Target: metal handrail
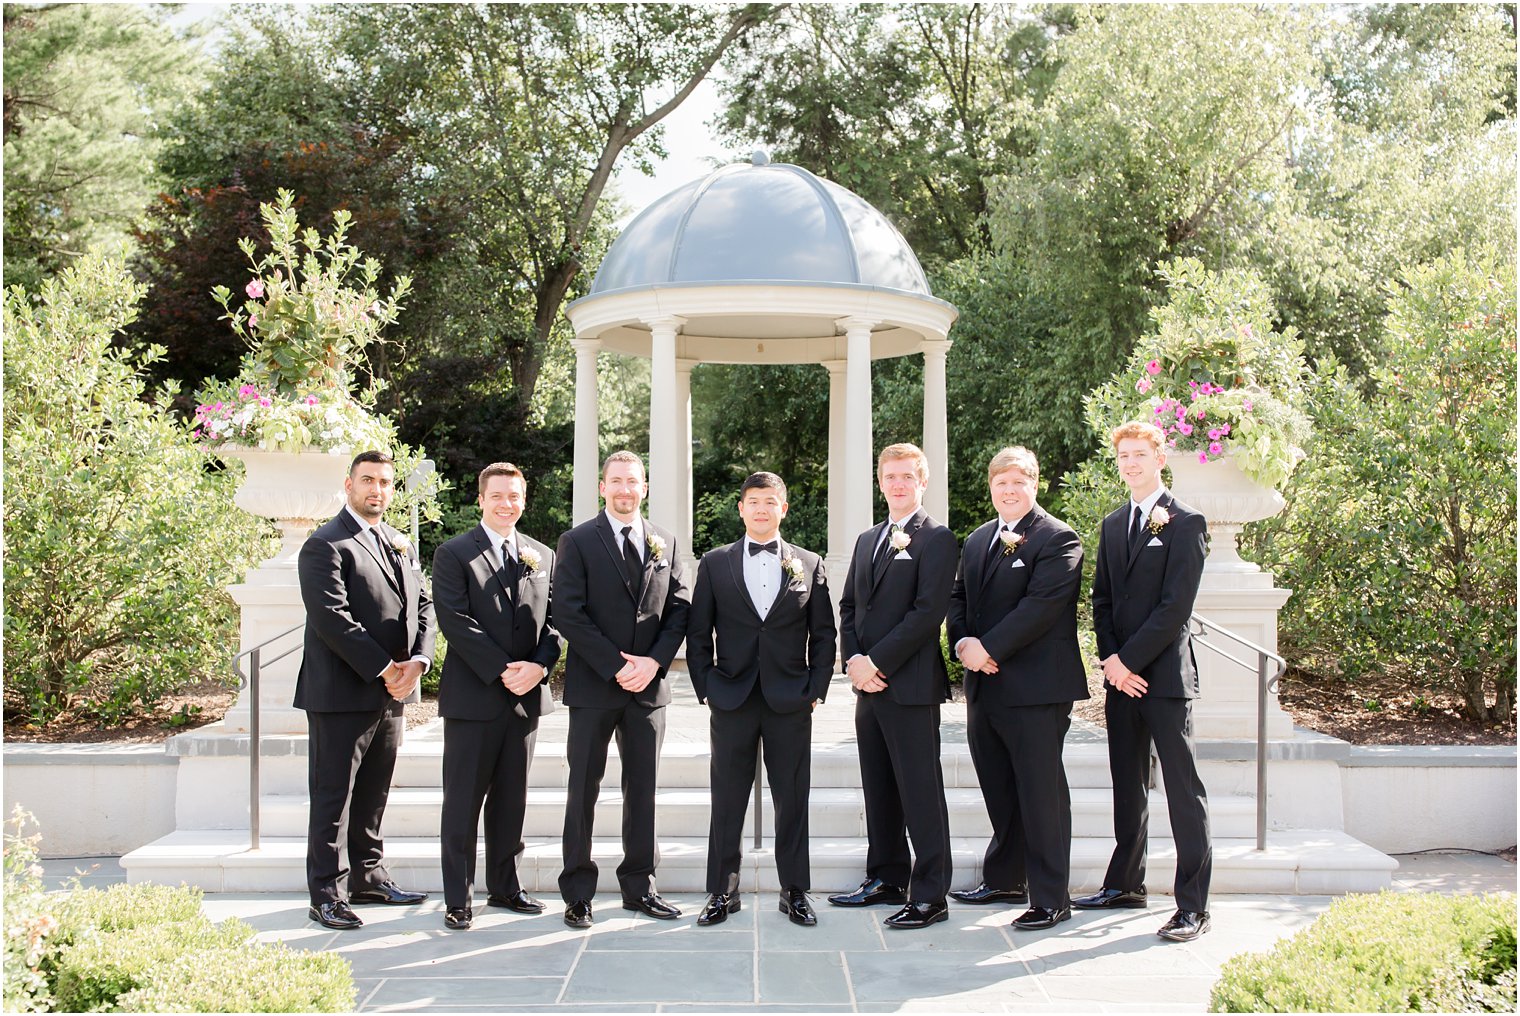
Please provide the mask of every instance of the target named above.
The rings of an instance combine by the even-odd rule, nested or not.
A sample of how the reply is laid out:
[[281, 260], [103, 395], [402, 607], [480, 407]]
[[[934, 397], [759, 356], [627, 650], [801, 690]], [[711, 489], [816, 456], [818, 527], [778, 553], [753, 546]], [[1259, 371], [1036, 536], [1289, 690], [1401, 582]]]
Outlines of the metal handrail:
[[[299, 643], [268, 659], [263, 659], [263, 652], [273, 644], [293, 634], [304, 630], [305, 620], [232, 657], [232, 666], [243, 680], [239, 688], [248, 688], [250, 760], [249, 777], [250, 852], [260, 849], [260, 793], [261, 781], [260, 764], [261, 750], [260, 715], [261, 709], [259, 684], [262, 665], [274, 663], [302, 649], [304, 643]], [[250, 668], [245, 672], [240, 664], [244, 657], [249, 658]]]
[[[1190, 629], [1190, 634], [1199, 645], [1249, 670], [1254, 669], [1258, 676], [1257, 699], [1257, 733], [1256, 756], [1257, 785], [1256, 804], [1256, 850], [1265, 851], [1267, 808], [1267, 695], [1276, 689], [1288, 665], [1282, 657], [1222, 626], [1195, 613], [1190, 618], [1190, 625], [1197, 625], [1197, 630]], [[1257, 655], [1254, 665], [1205, 639], [1209, 632], [1215, 633]], [[1275, 663], [1275, 669], [1268, 673], [1268, 661]]]

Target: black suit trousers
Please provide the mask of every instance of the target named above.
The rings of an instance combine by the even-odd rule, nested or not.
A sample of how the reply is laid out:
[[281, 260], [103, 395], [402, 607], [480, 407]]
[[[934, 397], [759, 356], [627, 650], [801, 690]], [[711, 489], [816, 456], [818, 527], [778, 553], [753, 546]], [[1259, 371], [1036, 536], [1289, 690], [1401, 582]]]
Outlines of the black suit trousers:
[[743, 828], [756, 773], [757, 755], [762, 752], [775, 814], [775, 849], [777, 873], [782, 888], [808, 890], [811, 884], [808, 844], [808, 810], [812, 717], [810, 709], [781, 713], [768, 706], [756, 684], [755, 690], [737, 710], [712, 709], [710, 720], [711, 750], [710, 774], [711, 808], [706, 884], [708, 893], [726, 892], [729, 876], [739, 872], [742, 855]]
[[666, 723], [664, 706], [647, 707], [630, 700], [621, 708], [570, 707], [567, 755], [569, 770], [566, 811], [562, 839], [563, 869], [559, 877], [560, 894], [567, 903], [593, 898], [597, 887], [598, 867], [592, 856], [594, 812], [606, 766], [608, 744], [615, 736], [621, 765], [623, 860], [616, 872], [624, 899], [637, 899], [654, 890], [654, 872], [660, 859], [655, 827], [655, 798], [658, 764]]
[[980, 701], [968, 704], [968, 743], [993, 831], [983, 860], [983, 881], [993, 887], [1007, 889], [1027, 882], [1032, 906], [1060, 909], [1069, 903], [1071, 828], [1070, 794], [1062, 757], [1064, 738], [1070, 726], [1071, 702], [1020, 706], [992, 705]]
[[[940, 753], [940, 705], [900, 705], [883, 693], [857, 694], [855, 720], [868, 832], [867, 877], [908, 888], [910, 899], [916, 902], [940, 902], [946, 898], [952, 873], [948, 815]], [[911, 864], [908, 838], [912, 843]]]
[[516, 868], [525, 847], [522, 839], [529, 768], [532, 761], [539, 717], [522, 717], [509, 708], [498, 720], [478, 721], [450, 718], [444, 719], [443, 798], [440, 826], [441, 863], [446, 907], [472, 906], [477, 860], [477, 831], [484, 806], [486, 885], [489, 895], [512, 896], [521, 889]]
[[1183, 698], [1130, 697], [1109, 687], [1105, 707], [1114, 802], [1115, 850], [1102, 885], [1109, 888], [1132, 890], [1144, 885], [1148, 826], [1147, 780], [1149, 772], [1150, 746], [1153, 740], [1162, 770], [1177, 857], [1174, 891], [1178, 909], [1205, 912], [1213, 860], [1204, 785], [1197, 771], [1191, 740], [1191, 700]]
[[[389, 877], [384, 866], [381, 827], [404, 725], [402, 704], [394, 701], [382, 709], [362, 712], [308, 712], [308, 764], [309, 816], [306, 867], [310, 899], [314, 906], [344, 898], [337, 886], [346, 878], [349, 893], [377, 886]], [[346, 845], [349, 868], [343, 866], [342, 850]]]

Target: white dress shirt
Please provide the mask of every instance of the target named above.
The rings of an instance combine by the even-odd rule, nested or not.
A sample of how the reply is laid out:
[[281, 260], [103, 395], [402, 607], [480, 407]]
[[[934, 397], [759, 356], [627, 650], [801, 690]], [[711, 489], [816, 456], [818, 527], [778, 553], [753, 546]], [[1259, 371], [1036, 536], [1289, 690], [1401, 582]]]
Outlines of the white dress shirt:
[[507, 565], [508, 555], [514, 560], [520, 556], [518, 550], [515, 529], [511, 537], [504, 537], [489, 526], [482, 523], [481, 527], [486, 534], [491, 545], [496, 563], [499, 568], [503, 568]]
[[631, 526], [632, 530], [630, 537], [641, 561], [647, 560], [648, 551], [642, 517], [636, 514], [632, 522], [624, 522], [615, 517], [610, 511], [604, 509], [604, 514], [608, 522], [612, 526], [619, 553], [626, 557], [626, 550], [623, 545], [622, 529]]
[[780, 561], [780, 542], [777, 536], [777, 549], [775, 553], [765, 552], [750, 554], [750, 545], [757, 543], [746, 535], [741, 553], [743, 557], [743, 571], [745, 583], [750, 598], [762, 620], [766, 617], [779, 590], [782, 576]]

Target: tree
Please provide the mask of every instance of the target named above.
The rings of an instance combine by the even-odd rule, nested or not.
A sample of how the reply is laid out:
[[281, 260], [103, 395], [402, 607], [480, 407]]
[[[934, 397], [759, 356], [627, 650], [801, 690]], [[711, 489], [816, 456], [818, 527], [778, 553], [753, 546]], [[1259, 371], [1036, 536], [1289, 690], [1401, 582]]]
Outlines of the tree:
[[197, 46], [176, 34], [154, 8], [127, 4], [5, 4], [4, 9], [4, 269], [9, 283], [31, 285], [95, 243], [125, 243], [153, 185], [159, 126], [166, 112], [194, 87], [202, 68]]

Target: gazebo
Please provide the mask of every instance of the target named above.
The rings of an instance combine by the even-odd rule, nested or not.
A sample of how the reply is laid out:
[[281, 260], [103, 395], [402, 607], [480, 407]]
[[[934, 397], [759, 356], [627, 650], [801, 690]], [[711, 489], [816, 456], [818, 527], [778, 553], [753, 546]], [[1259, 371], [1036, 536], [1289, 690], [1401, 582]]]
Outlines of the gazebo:
[[758, 151], [749, 164], [732, 164], [678, 188], [649, 206], [628, 225], [608, 252], [587, 295], [567, 306], [577, 352], [573, 511], [576, 522], [594, 515], [598, 506], [597, 353], [604, 351], [651, 358], [649, 517], [674, 532], [687, 554], [692, 546], [691, 371], [697, 363], [820, 363], [829, 370], [828, 559], [831, 583], [842, 584], [854, 535], [871, 525], [875, 480], [870, 363], [877, 358], [924, 355], [923, 447], [932, 465], [925, 506], [938, 519], [948, 522], [946, 360], [956, 308], [931, 295], [922, 267], [904, 238], [879, 211], [855, 194], [794, 165], [774, 164]]

